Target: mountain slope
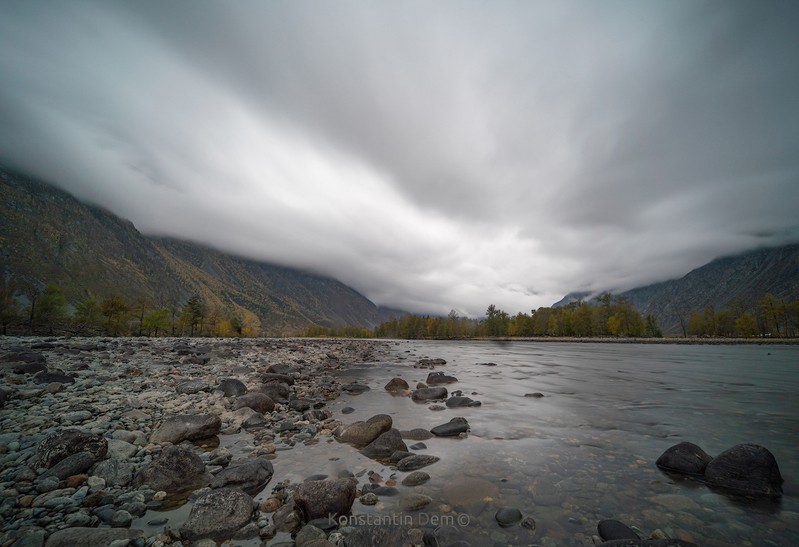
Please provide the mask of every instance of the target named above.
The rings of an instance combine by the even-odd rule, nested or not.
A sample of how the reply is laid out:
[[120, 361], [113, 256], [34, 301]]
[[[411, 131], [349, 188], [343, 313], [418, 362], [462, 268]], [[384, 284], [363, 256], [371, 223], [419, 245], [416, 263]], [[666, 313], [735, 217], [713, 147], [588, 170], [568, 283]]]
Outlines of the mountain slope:
[[348, 324], [370, 327], [380, 323], [380, 312], [373, 303], [352, 289], [333, 279], [236, 257], [186, 242], [144, 236], [130, 223], [100, 208], [83, 204], [68, 194], [42, 183], [0, 168], [0, 273], [13, 277], [19, 286], [39, 286], [54, 283], [62, 287], [68, 302], [74, 305], [89, 296], [98, 300], [116, 295], [131, 303], [144, 302], [159, 306], [180, 307], [192, 294], [200, 294], [209, 306], [232, 309], [252, 314], [259, 319], [263, 333], [272, 335], [296, 332], [311, 324], [326, 326]]
[[710, 306], [718, 310], [736, 307], [753, 310], [766, 292], [785, 302], [799, 299], [799, 243], [782, 247], [759, 249], [735, 256], [720, 258], [690, 272], [681, 278], [630, 290], [620, 294], [630, 300], [637, 310], [644, 314], [651, 313], [655, 316], [664, 332], [674, 333], [681, 332], [681, 320], [685, 322], [690, 311], [700, 311]]

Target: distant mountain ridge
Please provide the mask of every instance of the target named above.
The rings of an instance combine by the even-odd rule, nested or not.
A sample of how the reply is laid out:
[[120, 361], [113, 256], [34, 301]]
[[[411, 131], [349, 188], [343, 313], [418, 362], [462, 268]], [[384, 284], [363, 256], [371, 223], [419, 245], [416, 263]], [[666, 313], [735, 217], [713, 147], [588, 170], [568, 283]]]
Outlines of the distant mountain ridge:
[[[785, 302], [791, 302], [799, 299], [799, 243], [779, 247], [758, 249], [736, 255], [719, 258], [691, 271], [681, 278], [648, 285], [623, 292], [618, 295], [628, 299], [641, 314], [653, 314], [665, 333], [681, 333], [690, 313], [712, 307], [717, 311], [736, 307], [748, 311], [754, 311], [759, 300], [768, 293]], [[591, 295], [587, 293], [571, 293], [554, 305], [565, 305], [572, 301], [584, 299]]]
[[118, 296], [130, 302], [147, 301], [160, 306], [178, 306], [197, 293], [209, 304], [253, 314], [259, 318], [263, 335], [294, 334], [309, 326], [354, 325], [371, 328], [398, 311], [381, 309], [355, 290], [331, 278], [233, 256], [184, 241], [143, 236], [132, 223], [101, 208], [85, 204], [55, 187], [0, 168], [0, 274], [30, 284], [55, 283], [61, 287], [69, 303], [73, 305], [90, 296], [96, 299]]

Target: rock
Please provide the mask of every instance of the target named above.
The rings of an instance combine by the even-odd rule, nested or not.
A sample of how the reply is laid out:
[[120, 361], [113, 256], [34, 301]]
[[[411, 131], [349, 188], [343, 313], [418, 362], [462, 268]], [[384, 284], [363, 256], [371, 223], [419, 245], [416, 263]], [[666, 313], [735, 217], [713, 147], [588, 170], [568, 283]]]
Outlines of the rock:
[[175, 392], [182, 394], [193, 394], [205, 391], [210, 391], [212, 387], [208, 383], [202, 380], [191, 380], [178, 384], [175, 388]]
[[348, 406], [341, 409], [341, 413], [347, 415], [345, 414], [350, 414], [354, 412], [356, 410], [353, 408]]
[[472, 399], [468, 397], [462, 396], [453, 396], [446, 400], [446, 406], [450, 408], [467, 407], [472, 407], [481, 406], [481, 402]]
[[599, 536], [603, 541], [614, 540], [622, 540], [631, 539], [635, 540], [640, 539], [637, 533], [627, 526], [619, 521], [610, 519], [608, 520], [599, 521], [597, 528]]
[[380, 414], [372, 417], [365, 421], [361, 421], [348, 425], [343, 425], [336, 428], [334, 435], [339, 441], [353, 444], [359, 446], [364, 446], [372, 442], [379, 436], [392, 428], [392, 418], [385, 414]]
[[239, 380], [234, 378], [227, 378], [222, 380], [217, 388], [218, 389], [224, 392], [225, 397], [234, 397], [242, 395], [247, 392], [247, 388], [245, 384]]
[[341, 386], [342, 391], [345, 391], [353, 395], [357, 395], [370, 390], [369, 386], [361, 384], [355, 383], [345, 384]]
[[248, 458], [242, 461], [233, 463], [228, 467], [219, 472], [214, 478], [211, 483], [211, 488], [235, 487], [239, 488], [251, 495], [255, 495], [259, 492], [266, 486], [273, 476], [274, 470], [271, 462], [263, 458]]
[[458, 381], [456, 377], [451, 376], [447, 375], [442, 372], [432, 372], [428, 374], [426, 382], [429, 386], [436, 386], [438, 385], [454, 383]]
[[288, 375], [292, 373], [292, 369], [290, 365], [282, 363], [276, 363], [271, 365], [264, 371], [268, 374], [284, 375]]
[[96, 462], [95, 455], [90, 452], [85, 451], [78, 452], [67, 457], [50, 467], [44, 476], [54, 476], [61, 480], [73, 475], [77, 475], [89, 470]]
[[104, 480], [107, 485], [112, 486], [124, 486], [131, 482], [135, 468], [134, 464], [129, 462], [125, 462], [115, 459], [107, 459], [96, 464], [91, 471], [93, 475]]
[[8, 392], [2, 389], [0, 389], [0, 408], [3, 408], [9, 397], [9, 396]]
[[12, 371], [16, 374], [35, 374], [42, 371], [46, 371], [47, 367], [45, 363], [41, 362], [32, 362], [30, 363], [20, 363], [12, 367]]
[[403, 378], [395, 377], [387, 383], [384, 387], [385, 390], [393, 393], [396, 392], [400, 392], [409, 389], [409, 385]]
[[373, 492], [368, 492], [359, 498], [360, 503], [367, 506], [371, 506], [375, 505], [378, 501], [378, 495]]
[[400, 471], [411, 471], [423, 468], [437, 462], [441, 459], [437, 456], [418, 454], [413, 454], [415, 455], [408, 456], [399, 461], [396, 468]]
[[212, 437], [218, 434], [221, 429], [221, 421], [218, 415], [212, 414], [204, 414], [202, 415], [179, 415], [170, 417], [164, 420], [160, 426], [153, 432], [150, 438], [150, 443], [160, 444], [169, 443], [176, 444], [184, 440], [197, 440]]
[[303, 513], [306, 520], [331, 516], [335, 517], [348, 514], [356, 496], [357, 480], [348, 478], [315, 481], [305, 482], [297, 486], [294, 492], [294, 501]]
[[420, 494], [415, 494], [411, 493], [401, 497], [398, 502], [398, 506], [401, 511], [416, 511], [421, 509], [431, 503], [433, 499], [428, 496]]
[[261, 381], [264, 383], [275, 381], [284, 383], [290, 386], [294, 385], [295, 381], [293, 377], [287, 374], [267, 373], [261, 375]]
[[110, 523], [113, 528], [124, 528], [129, 527], [133, 520], [133, 516], [128, 511], [124, 510], [116, 510], [113, 515]]
[[505, 527], [509, 527], [521, 521], [523, 516], [520, 510], [514, 507], [504, 506], [498, 509], [495, 514], [495, 519], [500, 526]]
[[433, 437], [433, 434], [428, 430], [420, 428], [413, 428], [415, 429], [405, 431], [401, 431], [403, 439], [412, 440], [419, 440], [417, 441], [427, 440]]
[[34, 375], [34, 382], [37, 384], [43, 384], [47, 383], [56, 382], [63, 384], [71, 384], [75, 382], [74, 378], [70, 376], [63, 374], [52, 372], [45, 371], [41, 371]]
[[276, 531], [291, 532], [299, 528], [302, 522], [302, 517], [301, 512], [291, 498], [289, 498], [288, 502], [277, 509], [272, 516], [273, 526]]
[[115, 439], [107, 439], [108, 445], [108, 457], [120, 460], [127, 460], [133, 457], [138, 452], [139, 448], [131, 443], [119, 439]]
[[780, 473], [778, 465], [772, 453], [764, 447], [754, 444], [739, 444], [723, 452], [709, 462], [706, 468], [704, 477], [707, 484], [713, 487], [720, 488], [740, 495], [759, 497], [776, 497], [781, 496], [783, 479]]
[[396, 451], [407, 451], [408, 447], [403, 441], [399, 430], [392, 428], [382, 434], [360, 451], [363, 455], [373, 459], [388, 458]]
[[136, 529], [110, 528], [71, 527], [56, 531], [46, 540], [45, 547], [74, 547], [78, 545], [82, 547], [107, 547], [115, 541], [122, 540], [128, 541], [144, 537], [144, 531]]
[[535, 392], [533, 393], [527, 393], [523, 396], [525, 397], [532, 398], [542, 398], [545, 396], [541, 393], [539, 392]]
[[203, 538], [220, 539], [230, 536], [250, 522], [254, 507], [253, 497], [238, 489], [232, 488], [224, 488], [207, 492], [199, 497], [194, 503], [187, 519], [180, 529], [181, 539], [193, 541]]
[[66, 429], [50, 434], [42, 440], [37, 448], [35, 466], [49, 468], [71, 455], [80, 452], [91, 452], [96, 462], [106, 457], [108, 446], [107, 440], [103, 436], [89, 434], [76, 429]]
[[344, 547], [363, 547], [386, 546], [401, 546], [414, 544], [407, 528], [396, 524], [387, 524], [385, 525], [368, 525], [355, 527], [352, 532], [345, 537], [344, 542]]
[[415, 401], [429, 401], [433, 400], [446, 399], [448, 395], [448, 390], [444, 387], [428, 387], [414, 390], [411, 395], [411, 398]]
[[307, 410], [312, 406], [312, 402], [304, 398], [295, 398], [289, 400], [289, 409], [298, 412], [303, 412]]
[[250, 408], [260, 413], [265, 414], [273, 411], [275, 407], [275, 403], [266, 393], [255, 391], [239, 396], [234, 399], [232, 405], [234, 411], [245, 407]]
[[449, 422], [435, 427], [430, 430], [434, 435], [442, 437], [456, 436], [469, 430], [469, 425], [466, 419], [462, 417], [454, 417]]
[[689, 442], [681, 442], [669, 448], [657, 459], [656, 463], [657, 467], [663, 470], [691, 475], [703, 475], [708, 464], [713, 458], [698, 446]]
[[312, 525], [308, 524], [301, 529], [296, 535], [294, 539], [295, 545], [297, 547], [303, 547], [310, 544], [315, 541], [320, 540], [327, 540], [327, 534], [320, 529]]
[[274, 402], [287, 403], [291, 393], [290, 388], [286, 383], [274, 381], [271, 381], [260, 386], [253, 391], [255, 391], [263, 393], [270, 397]]
[[436, 366], [441, 366], [447, 364], [446, 360], [439, 358], [430, 359], [428, 358], [424, 358], [417, 361], [416, 366], [420, 368], [430, 368]]
[[403, 479], [401, 484], [405, 486], [411, 487], [416, 486], [423, 484], [429, 480], [431, 476], [427, 473], [422, 471], [413, 471]]
[[154, 461], [140, 470], [133, 482], [134, 488], [146, 484], [156, 491], [165, 491], [169, 493], [176, 493], [196, 489], [208, 485], [211, 481], [211, 476], [207, 472], [201, 459], [189, 448], [171, 445], [165, 447]]

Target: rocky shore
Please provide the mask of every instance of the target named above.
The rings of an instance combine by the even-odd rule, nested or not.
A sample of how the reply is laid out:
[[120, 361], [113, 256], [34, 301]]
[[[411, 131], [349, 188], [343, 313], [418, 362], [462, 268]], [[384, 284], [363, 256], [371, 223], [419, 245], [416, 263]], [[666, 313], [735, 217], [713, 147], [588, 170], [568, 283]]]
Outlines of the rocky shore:
[[[398, 430], [388, 414], [378, 414], [366, 420], [347, 421], [348, 407], [332, 412], [330, 403], [341, 396], [361, 393], [371, 388], [345, 378], [349, 367], [397, 361], [391, 343], [370, 340], [222, 339], [61, 339], [3, 338], [0, 347], [0, 546], [133, 545], [139, 547], [169, 545], [294, 545], [312, 547], [335, 545], [470, 545], [462, 530], [445, 519], [423, 525], [380, 512], [382, 498], [397, 496], [396, 506], [403, 515], [433, 508], [431, 498], [412, 489], [435, 479], [436, 455], [418, 453], [431, 438], [458, 439], [469, 435], [470, 424], [464, 417], [443, 418], [437, 427]], [[481, 403], [452, 388], [458, 379], [437, 369], [447, 364], [441, 359], [421, 359], [413, 365], [427, 374], [426, 381], [414, 386], [397, 377], [384, 386], [386, 397], [407, 397], [418, 404], [419, 412], [479, 407]], [[282, 461], [303, 458], [303, 451], [323, 441], [333, 461], [343, 452], [356, 450], [389, 473], [344, 468], [333, 477], [323, 472], [300, 481], [273, 480]], [[585, 545], [693, 545], [686, 539], [670, 539], [656, 529], [647, 539], [634, 538], [622, 522], [606, 521], [593, 536], [585, 535]], [[491, 513], [497, 529], [516, 527], [534, 537], [536, 522], [527, 509], [503, 505]], [[246, 445], [236, 448], [228, 440], [246, 433]], [[182, 505], [190, 510], [182, 513], [167, 511]]]

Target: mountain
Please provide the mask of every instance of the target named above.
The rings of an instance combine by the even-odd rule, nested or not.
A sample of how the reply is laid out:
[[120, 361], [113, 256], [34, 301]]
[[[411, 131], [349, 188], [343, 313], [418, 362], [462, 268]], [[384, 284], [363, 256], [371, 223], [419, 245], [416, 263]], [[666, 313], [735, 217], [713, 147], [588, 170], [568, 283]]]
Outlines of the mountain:
[[228, 309], [258, 320], [260, 334], [275, 335], [295, 333], [310, 325], [331, 326], [344, 324], [372, 327], [380, 323], [388, 313], [351, 288], [333, 279], [293, 269], [240, 258], [184, 241], [144, 236], [131, 223], [101, 208], [82, 203], [70, 195], [47, 184], [4, 169], [0, 170], [0, 273], [20, 288], [41, 287], [51, 283], [61, 287], [69, 304], [75, 305], [89, 296], [99, 301], [116, 295], [131, 304], [138, 303], [177, 309], [193, 295], [200, 295], [210, 309]]
[[652, 313], [665, 333], [682, 333], [681, 322], [686, 322], [690, 312], [704, 310], [711, 305], [716, 311], [733, 308], [751, 311], [756, 309], [758, 301], [767, 293], [785, 302], [792, 302], [799, 299], [799, 243], [775, 248], [762, 248], [734, 256], [719, 258], [688, 273], [684, 277], [629, 290], [620, 294], [630, 300], [636, 309], [643, 314]]

